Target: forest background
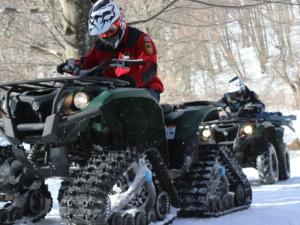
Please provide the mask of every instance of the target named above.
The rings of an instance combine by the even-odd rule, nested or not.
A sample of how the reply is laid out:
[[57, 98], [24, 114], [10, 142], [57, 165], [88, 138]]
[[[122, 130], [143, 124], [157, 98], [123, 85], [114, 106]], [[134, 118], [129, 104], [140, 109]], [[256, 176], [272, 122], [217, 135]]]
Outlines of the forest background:
[[[235, 75], [242, 77], [249, 87], [257, 92], [260, 97], [270, 109], [278, 110], [285, 109], [300, 109], [300, 0], [273, 1], [263, 0], [212, 0], [208, 1], [192, 0], [117, 0], [118, 4], [123, 8], [129, 24], [149, 33], [153, 38], [157, 46], [159, 54], [159, 74], [165, 85], [165, 91], [162, 97], [162, 102], [168, 102], [172, 103], [196, 100], [218, 100], [226, 90], [227, 80]], [[92, 1], [84, 0], [0, 0], [0, 62], [0, 82], [29, 79], [44, 78], [59, 76], [55, 71], [56, 66], [67, 58], [83, 56], [91, 46], [93, 41], [87, 34], [87, 20]]]

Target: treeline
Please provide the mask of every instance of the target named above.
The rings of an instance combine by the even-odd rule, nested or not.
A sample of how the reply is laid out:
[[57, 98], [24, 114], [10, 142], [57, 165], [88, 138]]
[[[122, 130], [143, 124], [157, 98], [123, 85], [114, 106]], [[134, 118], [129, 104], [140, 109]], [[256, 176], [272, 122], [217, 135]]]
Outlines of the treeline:
[[[286, 1], [274, 3], [270, 1], [238, 0], [227, 1], [149, 0], [118, 0], [124, 9], [128, 22], [150, 33], [154, 38], [159, 50], [160, 75], [165, 82], [166, 90], [163, 96], [163, 101], [175, 102], [198, 99], [218, 99], [226, 89], [226, 79], [234, 75], [239, 75], [253, 88], [257, 90], [262, 99], [270, 106], [279, 108], [288, 107], [300, 108], [300, 95], [299, 40], [300, 31], [298, 27], [300, 20], [299, 9], [299, 1]], [[86, 21], [90, 5], [89, 1], [77, 0], [72, 1], [66, 0], [2, 0], [0, 4], [0, 29], [4, 31], [0, 35], [1, 40], [0, 45], [0, 74], [1, 82], [5, 80], [55, 76], [54, 71], [55, 65], [65, 58], [84, 54], [91, 41], [86, 34]]]

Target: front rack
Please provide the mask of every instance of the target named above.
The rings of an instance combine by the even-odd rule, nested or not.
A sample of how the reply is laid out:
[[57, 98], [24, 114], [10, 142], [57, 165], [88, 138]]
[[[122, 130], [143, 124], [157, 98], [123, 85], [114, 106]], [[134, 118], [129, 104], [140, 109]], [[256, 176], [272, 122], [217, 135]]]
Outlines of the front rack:
[[57, 84], [62, 85], [77, 85], [81, 86], [90, 84], [94, 83], [95, 84], [102, 84], [103, 86], [120, 87], [124, 87], [129, 86], [129, 82], [119, 79], [100, 77], [86, 77], [82, 78], [78, 77], [62, 77], [58, 78], [54, 78], [38, 79], [34, 80], [18, 81], [1, 84], [0, 85], [0, 89], [7, 91], [11, 89], [15, 92], [17, 92], [21, 93], [28, 90], [31, 90], [43, 88], [50, 88], [57, 87]]

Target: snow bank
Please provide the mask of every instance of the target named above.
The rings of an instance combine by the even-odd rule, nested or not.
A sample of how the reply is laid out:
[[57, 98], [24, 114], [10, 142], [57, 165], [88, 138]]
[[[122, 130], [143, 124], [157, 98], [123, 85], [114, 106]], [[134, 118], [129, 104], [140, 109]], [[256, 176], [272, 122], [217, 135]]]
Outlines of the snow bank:
[[[299, 212], [300, 206], [300, 151], [291, 153], [292, 160], [291, 161], [291, 166], [292, 178], [287, 181], [279, 183], [275, 185], [271, 185], [253, 186], [253, 202], [250, 209], [224, 216], [224, 217], [204, 219], [177, 219], [172, 225], [230, 225], [236, 224], [243, 225], [300, 225], [300, 216]], [[246, 174], [251, 177], [252, 181], [255, 181], [258, 177], [254, 170], [245, 170]]]
[[[291, 173], [292, 177], [290, 180], [273, 185], [253, 186], [253, 203], [249, 209], [244, 211], [238, 212], [218, 218], [213, 218], [201, 219], [197, 218], [183, 219], [176, 219], [172, 225], [230, 225], [238, 224], [241, 225], [300, 225], [300, 215], [299, 211], [300, 207], [300, 151], [291, 152]], [[53, 209], [44, 221], [35, 224], [37, 225], [65, 225], [60, 218], [59, 213], [58, 204], [56, 200], [60, 181], [59, 179], [48, 179], [47, 182], [52, 193], [54, 201]], [[247, 176], [251, 177], [254, 184], [257, 178], [257, 175], [254, 170], [245, 170]], [[17, 225], [24, 225], [26, 224], [20, 223]]]

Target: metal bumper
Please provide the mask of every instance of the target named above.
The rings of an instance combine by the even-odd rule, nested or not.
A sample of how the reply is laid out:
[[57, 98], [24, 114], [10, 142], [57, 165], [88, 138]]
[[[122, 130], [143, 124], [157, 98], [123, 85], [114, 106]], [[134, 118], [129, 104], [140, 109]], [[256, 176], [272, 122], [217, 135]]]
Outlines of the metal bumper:
[[13, 119], [8, 118], [4, 116], [0, 124], [0, 128], [2, 128], [6, 137], [16, 144], [20, 144], [21, 142], [20, 140], [22, 137], [31, 136], [26, 134], [32, 132], [40, 133], [39, 135], [35, 135], [35, 139], [40, 139], [41, 142], [48, 143], [59, 142], [59, 138], [60, 139], [65, 137], [58, 135], [65, 131], [66, 133], [75, 132], [81, 128], [80, 124], [89, 120], [90, 119], [101, 115], [101, 111], [98, 107], [92, 110], [79, 112], [75, 114], [65, 117], [61, 117], [56, 113], [51, 115], [46, 118], [45, 123], [32, 123], [14, 124]]

